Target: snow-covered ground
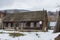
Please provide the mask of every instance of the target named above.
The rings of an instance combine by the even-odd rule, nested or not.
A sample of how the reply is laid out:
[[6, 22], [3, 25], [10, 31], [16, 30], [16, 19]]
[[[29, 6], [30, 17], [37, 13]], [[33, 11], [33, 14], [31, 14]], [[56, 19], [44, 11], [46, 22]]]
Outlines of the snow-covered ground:
[[0, 32], [4, 32], [6, 33], [0, 34], [0, 40], [54, 40], [54, 38], [58, 36], [60, 33], [53, 33], [53, 30], [49, 30], [48, 32], [20, 32], [16, 31], [15, 32], [20, 33], [27, 34], [24, 36], [16, 37], [14, 38], [8, 35], [10, 34], [7, 33], [13, 33], [14, 31], [8, 31], [0, 30]]

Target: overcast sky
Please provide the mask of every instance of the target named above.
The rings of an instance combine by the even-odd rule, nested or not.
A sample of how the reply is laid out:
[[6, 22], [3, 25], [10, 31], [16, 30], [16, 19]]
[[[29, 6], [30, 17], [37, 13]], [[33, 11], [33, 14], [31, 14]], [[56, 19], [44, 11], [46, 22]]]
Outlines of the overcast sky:
[[0, 0], [0, 10], [9, 9], [21, 9], [34, 10], [42, 10], [43, 8], [49, 11], [50, 9], [52, 11], [59, 10], [59, 6], [58, 8], [57, 5], [60, 5], [60, 0]]

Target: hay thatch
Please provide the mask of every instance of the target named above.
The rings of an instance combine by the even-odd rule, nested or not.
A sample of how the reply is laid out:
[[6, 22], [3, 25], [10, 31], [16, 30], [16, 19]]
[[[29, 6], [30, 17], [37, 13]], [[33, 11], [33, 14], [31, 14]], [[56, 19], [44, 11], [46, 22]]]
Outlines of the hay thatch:
[[38, 21], [43, 20], [43, 17], [46, 17], [47, 20], [47, 11], [31, 11], [33, 12], [28, 12], [16, 13], [11, 14], [6, 16], [3, 21]]

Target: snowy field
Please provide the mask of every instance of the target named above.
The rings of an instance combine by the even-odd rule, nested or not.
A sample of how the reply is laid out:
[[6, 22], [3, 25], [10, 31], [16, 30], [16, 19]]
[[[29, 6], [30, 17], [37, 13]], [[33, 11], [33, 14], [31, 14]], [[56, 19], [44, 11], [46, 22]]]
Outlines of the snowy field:
[[13, 33], [14, 31], [8, 31], [0, 30], [0, 32], [6, 32], [1, 34], [0, 35], [0, 40], [54, 40], [54, 38], [58, 36], [60, 33], [53, 33], [53, 30], [49, 30], [48, 32], [21, 32], [15, 31], [15, 32], [20, 33], [27, 34], [25, 36], [21, 36], [13, 38], [14, 37], [9, 36], [8, 32], [9, 33]]

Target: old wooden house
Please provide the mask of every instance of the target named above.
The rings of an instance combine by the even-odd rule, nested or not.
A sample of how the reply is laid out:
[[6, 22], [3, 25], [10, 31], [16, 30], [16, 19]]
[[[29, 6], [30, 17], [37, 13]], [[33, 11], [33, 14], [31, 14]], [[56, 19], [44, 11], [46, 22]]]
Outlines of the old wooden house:
[[5, 14], [7, 15], [3, 18], [3, 20], [1, 28], [6, 29], [14, 29], [19, 30], [28, 29], [32, 30], [31, 29], [41, 30], [40, 29], [44, 31], [47, 31], [47, 26], [48, 28], [47, 24], [48, 22], [47, 15], [47, 11], [45, 10], [41, 11], [35, 11], [25, 12], [17, 13], [7, 14], [9, 15]]

